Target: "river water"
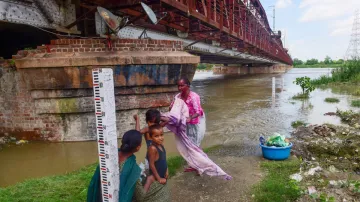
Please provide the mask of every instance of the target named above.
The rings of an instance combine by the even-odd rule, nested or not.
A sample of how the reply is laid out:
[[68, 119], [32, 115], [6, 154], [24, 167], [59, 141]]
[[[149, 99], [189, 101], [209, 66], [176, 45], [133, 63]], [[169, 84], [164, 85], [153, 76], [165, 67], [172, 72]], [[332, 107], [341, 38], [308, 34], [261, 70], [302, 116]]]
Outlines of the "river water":
[[[203, 147], [221, 144], [227, 145], [238, 155], [259, 155], [260, 150], [257, 146], [259, 135], [271, 135], [274, 131], [288, 136], [292, 130], [291, 121], [302, 120], [308, 123], [314, 124], [329, 123], [340, 124], [339, 118], [332, 116], [323, 116], [327, 112], [335, 112], [337, 108], [344, 110], [352, 109], [349, 104], [354, 97], [346, 94], [341, 89], [317, 89], [311, 94], [311, 98], [306, 101], [292, 100], [292, 96], [300, 92], [300, 87], [292, 83], [297, 77], [306, 76], [313, 78], [329, 74], [331, 70], [326, 68], [318, 69], [293, 69], [284, 74], [274, 74], [235, 76], [228, 76], [214, 75], [210, 72], [196, 72], [191, 89], [202, 97], [202, 105], [206, 113], [207, 129], [206, 135], [202, 143]], [[6, 147], [0, 150], [0, 188], [31, 178], [68, 173], [97, 161], [97, 148], [96, 141], [88, 142], [53, 143], [35, 142], [19, 146]], [[165, 147], [169, 156], [177, 154], [173, 136], [170, 132], [165, 139]], [[336, 104], [329, 104], [324, 102], [325, 97], [335, 97], [341, 100]], [[276, 77], [276, 92], [274, 98], [272, 94], [272, 77]], [[145, 157], [145, 147], [143, 146], [137, 157], [139, 161]]]

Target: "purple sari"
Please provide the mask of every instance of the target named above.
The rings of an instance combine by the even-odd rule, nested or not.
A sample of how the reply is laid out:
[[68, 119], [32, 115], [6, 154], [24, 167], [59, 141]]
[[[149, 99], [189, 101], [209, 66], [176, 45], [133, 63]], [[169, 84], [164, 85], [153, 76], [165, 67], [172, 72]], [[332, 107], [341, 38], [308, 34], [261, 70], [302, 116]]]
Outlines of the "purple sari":
[[206, 174], [210, 176], [218, 176], [222, 177], [227, 180], [233, 179], [232, 177], [226, 173], [217, 165], [210, 159], [208, 157], [202, 150], [202, 149], [197, 146], [190, 140], [186, 134], [186, 118], [189, 117], [189, 111], [187, 106], [183, 100], [176, 98], [170, 112], [163, 114], [163, 116], [169, 117], [169, 122], [166, 126], [169, 130], [175, 133], [175, 139], [178, 150], [182, 157], [187, 161], [188, 165], [197, 170], [201, 174]]

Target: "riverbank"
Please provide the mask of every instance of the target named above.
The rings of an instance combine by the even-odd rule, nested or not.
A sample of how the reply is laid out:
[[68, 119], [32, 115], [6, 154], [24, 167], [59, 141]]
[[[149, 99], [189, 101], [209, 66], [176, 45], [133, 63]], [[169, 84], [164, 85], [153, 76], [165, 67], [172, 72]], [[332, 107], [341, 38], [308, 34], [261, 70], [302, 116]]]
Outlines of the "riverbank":
[[294, 64], [294, 68], [336, 68], [344, 66], [344, 64], [317, 64], [313, 65], [297, 65], [295, 66]]
[[296, 180], [303, 191], [303, 195], [298, 201], [360, 201], [360, 159], [359, 155], [360, 147], [360, 114], [352, 112], [343, 112], [339, 111], [334, 113], [342, 119], [346, 126], [333, 125], [329, 124], [302, 126], [298, 127], [292, 134], [292, 141], [294, 145], [293, 151], [295, 155], [301, 157], [302, 161], [299, 172], [291, 177]]

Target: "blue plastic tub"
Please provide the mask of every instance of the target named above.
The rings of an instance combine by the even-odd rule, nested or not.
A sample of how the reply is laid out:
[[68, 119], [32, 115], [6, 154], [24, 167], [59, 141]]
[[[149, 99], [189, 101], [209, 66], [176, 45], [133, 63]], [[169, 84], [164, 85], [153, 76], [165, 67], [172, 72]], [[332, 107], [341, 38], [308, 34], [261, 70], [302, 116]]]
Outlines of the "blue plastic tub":
[[283, 160], [287, 159], [290, 155], [291, 147], [292, 147], [292, 143], [290, 143], [290, 145], [286, 147], [271, 147], [264, 145], [260, 145], [262, 149], [263, 157], [270, 160]]

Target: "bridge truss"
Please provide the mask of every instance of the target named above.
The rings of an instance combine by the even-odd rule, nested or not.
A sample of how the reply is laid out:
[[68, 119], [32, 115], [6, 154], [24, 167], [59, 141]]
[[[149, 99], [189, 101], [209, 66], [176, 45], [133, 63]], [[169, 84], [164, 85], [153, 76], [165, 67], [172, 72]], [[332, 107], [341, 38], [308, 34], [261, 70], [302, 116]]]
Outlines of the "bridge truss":
[[[0, 0], [0, 22], [7, 22], [25, 24], [55, 30], [60, 33], [80, 34], [86, 37], [95, 36], [96, 32], [95, 17], [96, 7], [99, 6], [105, 7], [119, 16], [126, 16], [130, 18], [135, 18], [138, 20], [132, 22], [132, 26], [139, 27], [144, 27], [157, 32], [166, 34], [169, 36], [176, 36], [184, 41], [190, 41], [190, 44], [183, 43], [190, 52], [197, 52], [192, 49], [194, 45], [203, 46], [208, 43], [216, 53], [227, 53], [231, 52], [231, 56], [251, 55], [253, 57], [262, 58], [271, 63], [283, 63], [291, 65], [292, 60], [287, 51], [283, 46], [281, 39], [281, 32], [275, 33], [270, 28], [265, 11], [259, 0], [78, 0], [74, 1], [70, 0]], [[165, 16], [155, 25], [151, 24], [139, 2], [144, 2], [152, 8], [158, 16]], [[196, 53], [201, 56], [203, 61], [218, 61], [218, 54], [204, 54], [203, 50]], [[227, 58], [220, 62], [226, 62]], [[240, 61], [235, 59], [234, 62]]]
[[172, 32], [181, 37], [195, 40], [195, 42], [204, 42], [219, 46], [225, 50], [230, 49], [256, 56], [263, 57], [283, 63], [288, 64], [292, 64], [292, 60], [281, 42], [281, 33], [274, 33], [270, 28], [265, 11], [259, 0], [151, 0], [143, 1], [152, 7], [153, 10], [160, 15], [165, 12], [167, 13], [166, 17], [159, 21], [158, 25], [150, 25], [147, 21], [138, 1], [128, 0], [119, 1], [113, 0], [98, 0], [97, 3], [111, 9], [119, 9], [117, 14], [122, 15], [128, 15], [138, 17], [144, 17], [144, 19], [137, 22], [136, 24], [160, 31], [170, 33]]

